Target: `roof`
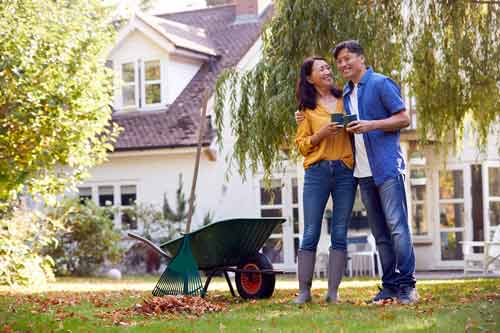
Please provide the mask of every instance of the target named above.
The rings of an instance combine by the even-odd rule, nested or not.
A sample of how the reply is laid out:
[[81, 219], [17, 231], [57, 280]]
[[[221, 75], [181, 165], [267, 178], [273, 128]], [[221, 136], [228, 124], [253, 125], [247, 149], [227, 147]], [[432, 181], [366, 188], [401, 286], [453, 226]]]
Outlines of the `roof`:
[[[177, 13], [171, 13], [157, 16], [155, 24], [159, 24], [166, 29], [170, 29], [171, 34], [175, 29], [179, 35], [179, 30], [188, 31], [192, 39], [193, 32], [198, 33], [204, 41], [198, 40], [200, 44], [213, 47], [217, 55], [210, 61], [205, 62], [189, 83], [172, 104], [159, 111], [132, 112], [113, 115], [113, 120], [124, 128], [115, 145], [115, 151], [126, 150], [165, 148], [188, 147], [197, 145], [197, 134], [200, 123], [200, 111], [205, 90], [213, 94], [217, 77], [226, 69], [236, 66], [260, 35], [262, 25], [271, 12], [270, 7], [262, 14], [258, 21], [234, 24], [236, 17], [236, 7], [234, 4]], [[206, 131], [203, 140], [203, 145], [209, 145], [214, 137], [214, 130], [211, 126], [210, 118], [207, 117]]]

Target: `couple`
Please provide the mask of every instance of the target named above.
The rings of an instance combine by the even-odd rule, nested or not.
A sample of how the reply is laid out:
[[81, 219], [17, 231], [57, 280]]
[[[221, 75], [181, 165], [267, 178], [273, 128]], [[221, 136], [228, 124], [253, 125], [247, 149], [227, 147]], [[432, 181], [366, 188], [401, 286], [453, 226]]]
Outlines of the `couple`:
[[[409, 126], [409, 118], [398, 86], [390, 79], [366, 67], [363, 50], [358, 41], [346, 41], [337, 45], [333, 52], [337, 68], [347, 82], [343, 92], [334, 85], [330, 66], [322, 57], [307, 58], [302, 65], [296, 93], [300, 111], [295, 114], [298, 126], [295, 142], [304, 159], [305, 172], [303, 194], [304, 220], [304, 232], [298, 255], [298, 276], [300, 292], [294, 303], [301, 304], [311, 301], [311, 287], [317, 248], [325, 206], [330, 195], [334, 201], [331, 224], [331, 247], [329, 251], [328, 289], [325, 302], [336, 302], [339, 285], [343, 275], [346, 261], [347, 231], [351, 216], [357, 184], [359, 183], [363, 203], [367, 210], [370, 229], [376, 241], [382, 268], [382, 289], [371, 301], [375, 302], [393, 298], [404, 304], [416, 303], [418, 296], [415, 287], [415, 259], [409, 226], [403, 174], [405, 167], [399, 141], [399, 129]], [[344, 128], [341, 123], [331, 121], [335, 113], [357, 115], [357, 119]]]

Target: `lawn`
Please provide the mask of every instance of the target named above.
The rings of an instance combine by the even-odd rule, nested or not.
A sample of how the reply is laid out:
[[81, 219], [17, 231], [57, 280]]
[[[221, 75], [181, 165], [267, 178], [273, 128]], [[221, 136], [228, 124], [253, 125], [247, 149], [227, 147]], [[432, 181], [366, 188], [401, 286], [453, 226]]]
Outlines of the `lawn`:
[[297, 332], [500, 332], [498, 321], [500, 317], [500, 279], [449, 280], [445, 281], [430, 280], [418, 282], [421, 301], [418, 305], [404, 306], [395, 304], [379, 305], [369, 305], [363, 302], [376, 292], [376, 280], [349, 280], [344, 282], [341, 291], [343, 303], [335, 305], [327, 305], [320, 300], [326, 286], [326, 281], [314, 281], [315, 303], [300, 307], [289, 303], [296, 293], [296, 281], [286, 277], [280, 277], [274, 296], [270, 300], [248, 301], [231, 297], [222, 280], [218, 280], [211, 286], [207, 300], [218, 312], [173, 314], [169, 313], [155, 313], [148, 315], [137, 313], [138, 305], [150, 300], [150, 291], [154, 285], [155, 278], [145, 278], [128, 278], [121, 281], [102, 279], [61, 279], [43, 288], [33, 289], [14, 289], [0, 288], [0, 332], [62, 332], [148, 332]]

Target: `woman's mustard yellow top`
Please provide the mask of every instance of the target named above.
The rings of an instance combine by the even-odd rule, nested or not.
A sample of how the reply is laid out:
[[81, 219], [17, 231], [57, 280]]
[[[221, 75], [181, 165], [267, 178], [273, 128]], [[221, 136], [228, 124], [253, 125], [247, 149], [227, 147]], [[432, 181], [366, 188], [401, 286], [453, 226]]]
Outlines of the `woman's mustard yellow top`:
[[[335, 135], [325, 137], [315, 147], [311, 143], [311, 136], [320, 130], [323, 126], [331, 121], [331, 114], [318, 102], [316, 108], [312, 110], [307, 108], [305, 111], [305, 120], [300, 123], [296, 133], [295, 142], [300, 152], [304, 157], [304, 161], [303, 165], [305, 169], [317, 162], [323, 160], [342, 160], [349, 168], [353, 168], [354, 162], [352, 146], [350, 136], [344, 128]], [[336, 113], [344, 113], [342, 98], [338, 98], [336, 105]]]

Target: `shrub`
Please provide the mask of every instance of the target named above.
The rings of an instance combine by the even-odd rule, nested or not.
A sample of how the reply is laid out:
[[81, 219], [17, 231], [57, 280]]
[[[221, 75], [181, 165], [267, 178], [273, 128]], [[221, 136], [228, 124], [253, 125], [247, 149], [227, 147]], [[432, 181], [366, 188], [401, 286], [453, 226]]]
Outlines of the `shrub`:
[[39, 212], [28, 211], [23, 206], [16, 206], [9, 217], [0, 218], [0, 285], [38, 285], [43, 284], [54, 278], [52, 269], [53, 265], [53, 261], [49, 256], [42, 254], [42, 249], [55, 239], [51, 236], [54, 232], [62, 227], [57, 221], [51, 219]]
[[51, 214], [56, 218], [61, 220], [65, 227], [65, 231], [58, 233], [56, 246], [49, 248], [48, 253], [53, 259], [55, 263], [55, 270], [57, 275], [90, 275], [96, 272], [99, 267], [107, 261], [112, 263], [116, 263], [121, 260], [122, 254], [122, 250], [119, 246], [119, 242], [121, 237], [119, 232], [114, 229], [113, 222], [110, 217], [110, 209], [97, 206], [94, 202], [88, 200], [80, 203], [79, 199], [64, 199], [62, 203]]

